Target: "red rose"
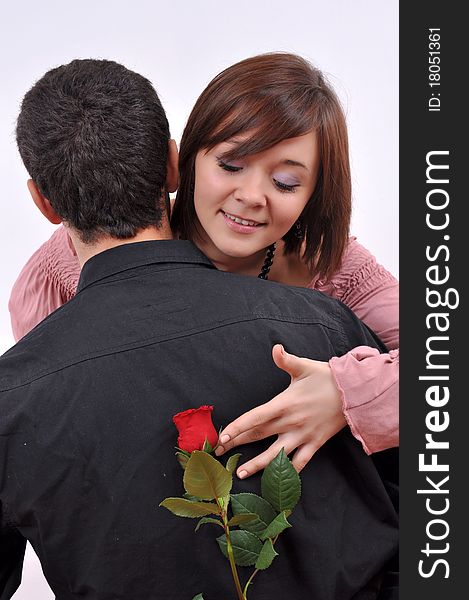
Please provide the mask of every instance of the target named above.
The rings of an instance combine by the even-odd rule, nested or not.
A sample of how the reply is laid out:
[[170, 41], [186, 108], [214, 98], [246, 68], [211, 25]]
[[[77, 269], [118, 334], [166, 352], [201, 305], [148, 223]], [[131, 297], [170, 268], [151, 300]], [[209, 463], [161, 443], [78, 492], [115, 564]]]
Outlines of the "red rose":
[[213, 410], [213, 406], [202, 406], [196, 409], [190, 409], [177, 414], [173, 417], [173, 421], [177, 428], [179, 433], [178, 440], [178, 447], [188, 452], [196, 450], [202, 450], [206, 438], [213, 448], [216, 444], [218, 440], [218, 434], [214, 427], [211, 418], [211, 414]]

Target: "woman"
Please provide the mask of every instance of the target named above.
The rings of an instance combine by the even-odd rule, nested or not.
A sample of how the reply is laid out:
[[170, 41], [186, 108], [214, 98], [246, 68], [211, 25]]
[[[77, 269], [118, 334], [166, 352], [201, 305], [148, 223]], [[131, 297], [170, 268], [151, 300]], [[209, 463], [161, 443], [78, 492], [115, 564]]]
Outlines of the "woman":
[[[266, 452], [238, 468], [238, 476], [245, 477], [266, 466], [282, 446], [289, 453], [296, 449], [292, 464], [300, 471], [319, 447], [347, 423], [369, 454], [398, 444], [398, 352], [397, 282], [349, 233], [351, 209], [351, 185], [346, 124], [340, 103], [320, 72], [297, 55], [274, 53], [249, 58], [226, 69], [212, 80], [196, 102], [183, 133], [180, 150], [180, 184], [170, 221], [176, 236], [193, 241], [220, 269], [319, 290], [343, 301], [380, 336], [391, 352], [379, 355], [375, 350], [361, 347], [325, 363], [289, 356], [278, 344], [272, 354], [277, 365], [291, 374], [292, 382], [287, 391], [228, 425], [220, 436], [219, 454], [247, 441], [278, 434], [278, 438]], [[9, 304], [17, 338], [73, 295], [80, 270], [65, 232], [62, 227], [32, 256], [15, 285]]]

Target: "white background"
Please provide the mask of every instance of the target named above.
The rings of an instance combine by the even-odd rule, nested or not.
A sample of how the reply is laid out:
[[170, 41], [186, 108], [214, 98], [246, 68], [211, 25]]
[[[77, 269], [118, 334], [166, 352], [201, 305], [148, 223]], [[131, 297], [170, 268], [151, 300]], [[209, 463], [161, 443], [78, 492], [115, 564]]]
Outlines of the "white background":
[[[149, 78], [156, 88], [168, 115], [173, 137], [178, 141], [191, 107], [207, 83], [220, 71], [234, 62], [258, 53], [279, 50], [295, 52], [310, 60], [326, 74], [341, 99], [346, 111], [350, 137], [354, 206], [352, 232], [393, 274], [398, 275], [398, 0], [234, 0], [228, 3], [217, 0], [112, 0], [83, 0], [73, 3], [56, 0], [19, 0], [3, 5], [0, 60], [2, 77], [0, 104], [1, 217], [0, 222], [0, 353], [13, 344], [7, 306], [10, 289], [21, 268], [34, 250], [50, 236], [55, 227], [44, 220], [31, 201], [26, 188], [27, 175], [17, 151], [14, 136], [15, 122], [23, 95], [47, 70], [76, 58], [105, 58], [115, 60]], [[28, 550], [22, 584], [14, 600], [48, 600], [53, 598], [32, 552]]]

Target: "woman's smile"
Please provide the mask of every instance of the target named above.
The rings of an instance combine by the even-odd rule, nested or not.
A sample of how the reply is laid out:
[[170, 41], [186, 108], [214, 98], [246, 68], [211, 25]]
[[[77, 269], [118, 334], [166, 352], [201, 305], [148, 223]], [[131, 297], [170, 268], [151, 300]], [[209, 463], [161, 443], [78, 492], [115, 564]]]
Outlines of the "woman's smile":
[[254, 257], [261, 261], [266, 248], [283, 237], [294, 225], [312, 195], [316, 184], [320, 160], [316, 134], [311, 132], [304, 135], [285, 140], [261, 152], [230, 161], [225, 158], [241, 140], [230, 140], [220, 143], [210, 150], [202, 150], [197, 154], [195, 165], [194, 205], [200, 225], [196, 242], [199, 247], [220, 269], [243, 272], [242, 259], [251, 266]]
[[240, 216], [229, 213], [223, 210], [219, 210], [224, 218], [227, 225], [230, 229], [236, 232], [247, 234], [254, 233], [258, 229], [265, 225], [264, 223], [244, 218]]

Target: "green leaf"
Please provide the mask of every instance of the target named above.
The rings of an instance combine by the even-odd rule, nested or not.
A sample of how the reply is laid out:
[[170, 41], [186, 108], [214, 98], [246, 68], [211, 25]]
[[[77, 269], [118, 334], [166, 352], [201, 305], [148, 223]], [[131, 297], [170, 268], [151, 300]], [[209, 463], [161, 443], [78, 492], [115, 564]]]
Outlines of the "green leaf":
[[231, 473], [233, 473], [236, 469], [239, 459], [241, 456], [241, 454], [235, 454], [229, 458], [226, 465], [226, 469]]
[[229, 520], [228, 525], [230, 527], [242, 524], [243, 523], [249, 522], [255, 520], [253, 519], [258, 519], [258, 515], [254, 514], [247, 513], [243, 514], [239, 514], [234, 516]]
[[261, 570], [267, 569], [271, 565], [273, 560], [278, 555], [273, 546], [272, 541], [269, 537], [265, 542], [262, 547], [261, 551], [257, 560], [255, 564], [255, 568]]
[[204, 518], [200, 519], [195, 529], [195, 532], [197, 532], [201, 525], [208, 523], [210, 523], [218, 525], [223, 528], [223, 526], [222, 522], [216, 519], [208, 517], [202, 517]]
[[191, 454], [191, 453], [178, 447], [175, 447], [177, 451], [183, 454], [189, 458]]
[[186, 466], [189, 459], [189, 458], [186, 453], [183, 453], [178, 451], [176, 454], [177, 459], [182, 468], [185, 469]]
[[183, 496], [186, 499], [192, 502], [197, 502], [201, 501], [201, 499], [195, 496], [189, 495], [191, 494], [184, 493]]
[[287, 520], [283, 511], [272, 521], [262, 534], [259, 535], [261, 540], [265, 540], [268, 538], [274, 538], [287, 528], [291, 527], [291, 524]]
[[222, 498], [218, 498], [218, 502], [221, 508], [227, 510], [229, 505], [231, 497], [229, 493], [228, 495]]
[[[230, 532], [230, 536], [232, 545], [234, 558], [237, 565], [242, 566], [247, 566], [254, 565], [258, 558], [262, 548], [262, 543], [257, 536], [247, 531], [239, 530]], [[223, 535], [216, 539], [223, 554], [228, 558], [226, 536]]]
[[202, 593], [195, 595], [194, 598], [191, 600], [204, 600]]
[[166, 508], [174, 514], [183, 517], [195, 518], [211, 514], [218, 514], [218, 507], [215, 503], [195, 502], [190, 501], [183, 498], [175, 498], [167, 498], [161, 502], [159, 506]]
[[240, 524], [241, 528], [246, 530], [259, 536], [275, 518], [277, 514], [270, 504], [262, 498], [254, 494], [248, 493], [240, 493], [231, 496], [231, 504], [233, 515], [246, 514], [253, 514], [257, 515], [257, 519], [244, 523]]
[[301, 494], [301, 484], [299, 476], [282, 447], [282, 449], [270, 464], [265, 469], [261, 480], [262, 496], [278, 511], [291, 510], [297, 503]]
[[221, 463], [208, 453], [200, 451], [193, 451], [185, 469], [183, 481], [186, 492], [190, 494], [206, 500], [228, 496], [232, 486], [232, 475], [225, 469]]
[[204, 443], [202, 450], [202, 451], [207, 453], [211, 453], [213, 449], [210, 443], [209, 442], [207, 437], [206, 436]]

